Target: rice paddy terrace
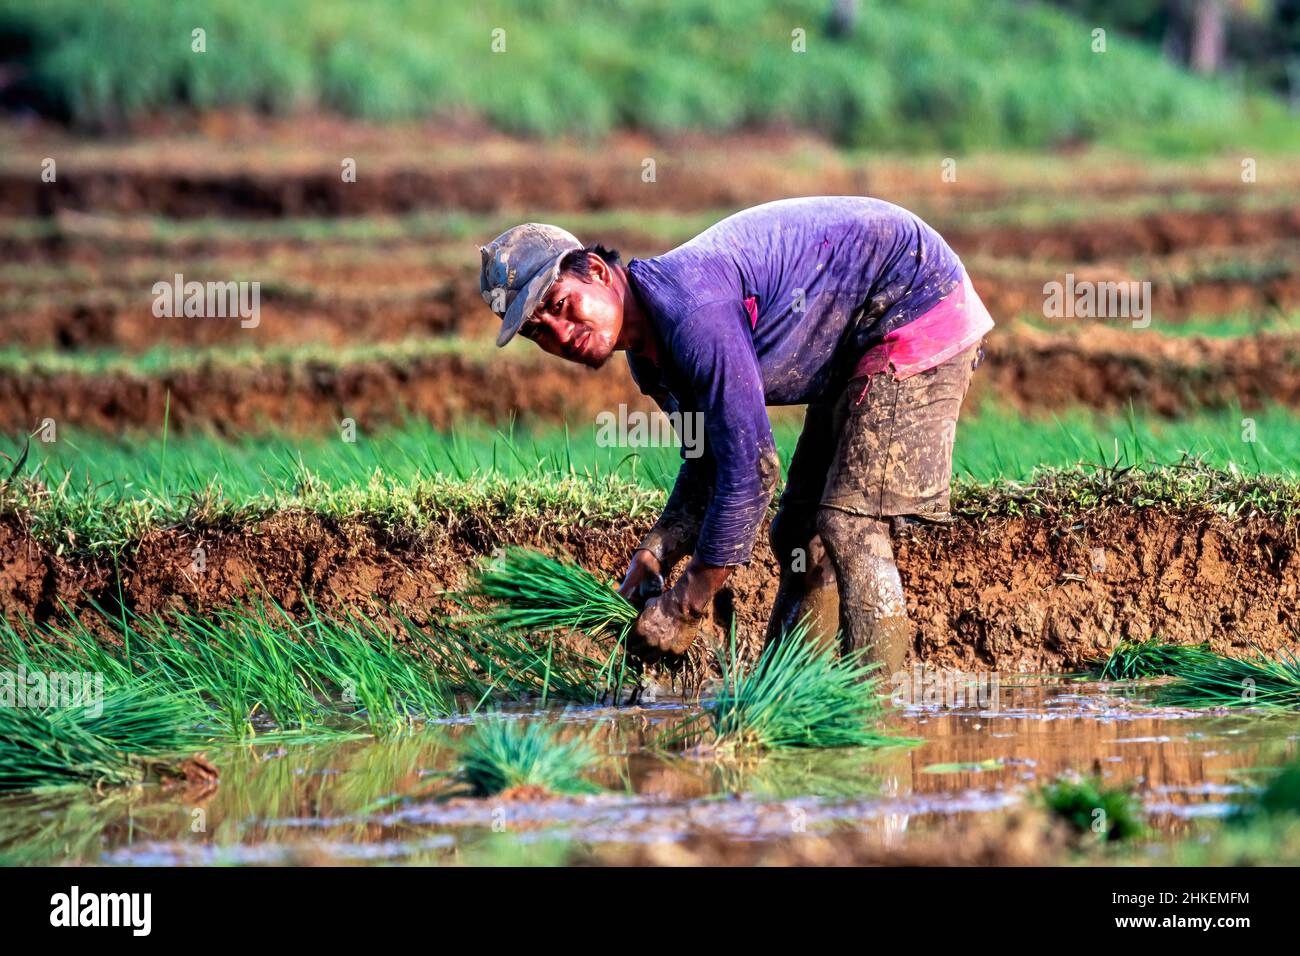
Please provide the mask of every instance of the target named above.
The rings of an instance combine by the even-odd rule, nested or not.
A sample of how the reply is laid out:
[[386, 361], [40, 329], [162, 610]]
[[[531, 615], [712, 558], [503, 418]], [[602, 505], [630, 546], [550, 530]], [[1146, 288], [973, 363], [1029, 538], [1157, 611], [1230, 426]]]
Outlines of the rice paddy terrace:
[[[202, 863], [410, 862], [768, 863], [1230, 862], [1300, 858], [1300, 829], [1262, 810], [1274, 770], [1295, 758], [1293, 705], [1169, 697], [1163, 688], [1217, 681], [1212, 667], [1079, 679], [1133, 641], [1203, 647], [1210, 661], [1287, 661], [1296, 648], [1300, 475], [1300, 167], [1277, 160], [1251, 185], [1230, 160], [1131, 163], [1113, 155], [970, 159], [954, 183], [939, 183], [938, 160], [858, 159], [806, 137], [766, 135], [715, 142], [615, 137], [593, 165], [577, 143], [544, 149], [483, 132], [221, 120], [142, 145], [64, 140], [56, 189], [34, 190], [26, 169], [50, 151], [49, 133], [0, 130], [0, 423], [6, 455], [0, 517], [0, 602], [10, 668], [32, 647], [67, 648], [66, 668], [155, 681], [145, 710], [127, 694], [99, 724], [46, 713], [110, 791], [25, 792], [0, 800], [0, 861], [13, 862]], [[530, 632], [490, 649], [446, 634], [483, 559], [515, 544], [571, 559], [607, 583], [656, 515], [675, 468], [675, 448], [601, 448], [593, 419], [620, 404], [647, 410], [623, 368], [573, 369], [514, 345], [499, 354], [476, 286], [477, 244], [520, 218], [548, 219], [635, 256], [663, 250], [737, 207], [781, 195], [864, 191], [914, 208], [952, 241], [998, 321], [959, 427], [955, 521], [899, 530], [895, 544], [916, 630], [913, 663], [973, 681], [893, 699], [871, 718], [898, 746], [721, 752], [699, 727], [735, 676], [756, 667], [776, 570], [765, 540], [714, 607], [705, 637], [682, 669], [638, 673], [638, 701], [583, 698], [605, 652]], [[152, 288], [177, 274], [199, 281], [259, 282], [258, 321], [157, 316]], [[1069, 275], [1082, 282], [1150, 282], [1149, 321], [1045, 316], [1044, 285]], [[1076, 832], [1070, 806], [1104, 800], [1135, 827], [1098, 842]], [[150, 745], [168, 761], [124, 754], [123, 742], [149, 714], [186, 732]], [[344, 184], [329, 140], [346, 132], [363, 175]], [[784, 459], [798, 434], [798, 409], [772, 415]], [[1050, 789], [1062, 774], [1096, 782], [1098, 794]], [[638, 178], [647, 149], [659, 158], [657, 184]], [[28, 756], [0, 755], [0, 763], [37, 773]], [[478, 785], [507, 766], [508, 786]]]

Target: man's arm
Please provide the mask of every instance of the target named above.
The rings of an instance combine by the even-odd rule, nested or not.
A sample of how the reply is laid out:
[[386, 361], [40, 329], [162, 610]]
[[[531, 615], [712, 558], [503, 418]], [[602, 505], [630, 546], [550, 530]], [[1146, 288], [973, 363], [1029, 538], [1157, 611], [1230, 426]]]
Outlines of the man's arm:
[[765, 407], [763, 385], [746, 315], [740, 303], [720, 302], [700, 309], [680, 325], [672, 345], [673, 359], [693, 387], [714, 465], [714, 481], [689, 564], [674, 586], [661, 598], [648, 602], [637, 627], [637, 634], [652, 648], [682, 654], [694, 638], [695, 628], [735, 566], [748, 562], [758, 529], [779, 479], [779, 468]]
[[704, 457], [684, 459], [661, 516], [637, 546], [619, 592], [640, 610], [650, 598], [660, 596], [665, 580], [680, 561], [694, 550], [711, 495], [714, 471], [713, 462], [706, 449]]

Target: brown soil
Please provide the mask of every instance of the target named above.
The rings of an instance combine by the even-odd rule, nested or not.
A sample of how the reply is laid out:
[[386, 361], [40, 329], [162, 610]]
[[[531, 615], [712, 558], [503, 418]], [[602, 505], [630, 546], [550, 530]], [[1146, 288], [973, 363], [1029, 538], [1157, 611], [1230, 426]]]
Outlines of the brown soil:
[[[204, 364], [157, 374], [0, 371], [0, 420], [8, 432], [33, 431], [42, 420], [112, 432], [161, 429], [170, 399], [169, 427], [176, 432], [209, 427], [227, 435], [277, 429], [298, 433], [328, 433], [351, 417], [362, 431], [398, 422], [410, 414], [448, 430], [471, 420], [593, 423], [596, 415], [622, 404], [651, 411], [655, 406], [639, 393], [621, 359], [597, 371], [541, 356], [509, 350], [499, 356], [428, 355], [420, 357], [367, 360], [339, 366], [324, 361], [272, 362], [231, 366]], [[1094, 327], [1084, 332], [1053, 334], [1024, 329], [990, 336], [985, 360], [972, 382], [971, 405], [988, 396], [1031, 412], [1080, 406], [1112, 411], [1133, 405], [1171, 418], [1197, 409], [1239, 406], [1248, 409], [1271, 403], [1300, 408], [1300, 339], [1293, 335], [1260, 335], [1242, 339], [1170, 338], [1143, 330]]]
[[[625, 208], [693, 210], [746, 206], [784, 195], [865, 194], [887, 197], [931, 216], [953, 208], [994, 210], [1024, 198], [1049, 201], [1066, 193], [1119, 201], [1195, 191], [1208, 195], [1240, 196], [1243, 184], [1210, 161], [1198, 165], [1138, 161], [1110, 154], [1081, 152], [1030, 163], [1005, 154], [963, 159], [955, 181], [941, 178], [939, 158], [849, 157], [817, 137], [789, 130], [649, 136], [625, 131], [597, 141], [515, 139], [466, 120], [407, 124], [371, 124], [327, 116], [269, 119], [238, 113], [212, 113], [178, 123], [140, 124], [119, 140], [81, 138], [48, 125], [0, 126], [0, 152], [7, 160], [0, 174], [0, 215], [48, 215], [59, 209], [148, 213], [178, 217], [220, 215], [261, 217], [399, 212], [420, 208], [502, 211], [526, 208], [565, 211]], [[1288, 164], [1272, 164], [1266, 182], [1249, 186], [1252, 194], [1294, 187], [1299, 177]], [[57, 182], [34, 184], [32, 173], [46, 156], [59, 157]], [[344, 183], [340, 174], [343, 155], [357, 160], [357, 182]], [[656, 161], [655, 182], [641, 180], [646, 158]]]
[[151, 297], [139, 296], [132, 302], [124, 296], [95, 292], [67, 304], [0, 312], [0, 345], [69, 350], [112, 348], [132, 353], [167, 346], [204, 347], [218, 345], [260, 347], [271, 345], [326, 345], [346, 346], [410, 338], [462, 334], [472, 329], [485, 329], [494, 319], [484, 308], [476, 283], [440, 281], [431, 283], [428, 291], [406, 297], [370, 296], [324, 290], [318, 295], [300, 296], [261, 292], [258, 326], [246, 330], [237, 319], [156, 318], [152, 313]]
[[978, 401], [983, 395], [1013, 403], [1027, 412], [1082, 406], [1110, 411], [1125, 409], [1129, 404], [1173, 418], [1198, 409], [1227, 407], [1237, 404], [1248, 409], [1271, 403], [1300, 408], [1300, 337], [1266, 334], [1234, 339], [1164, 337], [1147, 330], [1098, 327], [1067, 334], [1039, 333], [1028, 329], [989, 337], [986, 360], [972, 380], [971, 401]]
[[[258, 327], [249, 331], [235, 321], [216, 319], [156, 319], [151, 312], [151, 297], [140, 294], [140, 282], [133, 290], [119, 289], [108, 277], [83, 290], [60, 292], [57, 303], [42, 304], [39, 292], [25, 298], [34, 304], [0, 308], [0, 346], [62, 349], [113, 348], [134, 353], [166, 345], [209, 346], [222, 344], [245, 346], [329, 344], [343, 346], [369, 342], [390, 342], [418, 336], [485, 333], [496, 323], [481, 301], [473, 268], [427, 270], [427, 282], [400, 294], [379, 275], [361, 281], [324, 281], [310, 290], [281, 290], [263, 285]], [[1300, 308], [1300, 273], [1261, 280], [1213, 280], [1183, 284], [1153, 283], [1149, 312], [1156, 327], [1190, 317], [1248, 312], [1259, 315]], [[1037, 266], [1024, 269], [1038, 278], [1009, 280], [991, 274], [978, 279], [980, 296], [997, 318], [1043, 313], [1043, 282], [1061, 278]], [[1077, 270], [1077, 280], [1129, 282], [1136, 278], [1131, 271]]]
[[[1179, 283], [1153, 280], [1150, 290], [1149, 314], [1156, 327], [1169, 322], [1176, 323], [1188, 318], [1248, 312], [1263, 316], [1274, 310], [1290, 311], [1300, 307], [1300, 271], [1294, 273], [1260, 280], [1238, 279], [1201, 280]], [[1034, 277], [1011, 280], [995, 275], [972, 274], [981, 298], [995, 317], [1005, 319], [1023, 315], [1043, 315], [1045, 301], [1044, 284], [1050, 281], [1064, 282], [1064, 269], [1048, 270], [1040, 265], [1026, 265], [1020, 272]], [[1145, 280], [1136, 270], [1086, 268], [1073, 270], [1077, 281], [1131, 283]]]
[[[1181, 642], [1207, 641], [1220, 653], [1294, 648], [1300, 568], [1296, 529], [1263, 519], [1239, 520], [1112, 509], [1084, 522], [1065, 524], [1046, 519], [959, 519], [949, 526], [916, 528], [895, 533], [895, 545], [915, 630], [915, 658], [968, 671], [1041, 672], [1077, 668], [1124, 638], [1160, 637]], [[444, 606], [443, 590], [463, 587], [475, 558], [506, 544], [521, 544], [569, 554], [578, 562], [613, 579], [619, 576], [646, 523], [548, 521], [487, 513], [447, 514], [421, 534], [380, 529], [364, 522], [285, 512], [246, 525], [168, 528], [150, 532], [117, 559], [122, 599], [129, 608], [145, 613], [185, 607], [200, 611], [241, 601], [252, 591], [264, 592], [291, 610], [301, 610], [303, 593], [323, 608], [364, 606], [375, 599], [421, 623]], [[51, 619], [63, 605], [85, 615], [92, 599], [113, 616], [120, 588], [112, 560], [59, 556], [26, 533], [12, 516], [0, 528], [0, 613]], [[737, 572], [716, 602], [708, 643], [722, 642], [732, 610], [748, 653], [754, 650], [775, 593], [775, 567], [763, 534], [751, 564]], [[206, 569], [192, 571], [194, 548], [205, 549]]]
[[910, 835], [905, 842], [886, 843], [878, 835], [860, 832], [810, 834], [776, 840], [739, 840], [702, 828], [671, 842], [607, 845], [576, 851], [569, 865], [594, 866], [959, 866], [967, 867], [1040, 866], [1064, 863], [1072, 844], [1067, 829], [1040, 811], [1022, 811], [956, 823], [946, 831]]
[[1068, 262], [1090, 262], [1130, 255], [1167, 255], [1178, 251], [1220, 246], [1241, 246], [1294, 238], [1300, 231], [1300, 206], [1259, 210], [1239, 209], [1164, 212], [1124, 219], [1096, 220], [1032, 227], [1009, 225], [992, 228], [949, 228], [941, 230], [950, 244], [964, 257], [979, 255]]
[[521, 421], [593, 421], [597, 411], [616, 408], [620, 401], [649, 410], [655, 407], [637, 391], [623, 361], [597, 372], [561, 361], [484, 360], [453, 355], [434, 355], [409, 360], [365, 361], [341, 367], [319, 361], [226, 367], [200, 366], [158, 375], [57, 373], [29, 375], [0, 372], [0, 420], [8, 431], [33, 430], [42, 419], [107, 431], [161, 430], [166, 415], [172, 431], [209, 427], [225, 435], [276, 429], [302, 433], [323, 433], [337, 429], [344, 418], [352, 418], [361, 431], [417, 416], [444, 430], [477, 419], [502, 424], [517, 416]]

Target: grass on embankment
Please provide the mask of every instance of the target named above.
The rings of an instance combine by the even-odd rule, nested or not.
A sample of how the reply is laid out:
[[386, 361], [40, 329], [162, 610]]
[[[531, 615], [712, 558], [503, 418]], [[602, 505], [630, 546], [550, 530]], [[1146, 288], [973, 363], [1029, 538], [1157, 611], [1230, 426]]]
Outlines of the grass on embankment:
[[[397, 0], [367, 5], [287, 0], [255, 13], [233, 0], [149, 0], [91, 7], [68, 0], [15, 0], [0, 22], [20, 56], [23, 89], [34, 102], [85, 123], [114, 123], [159, 111], [241, 106], [284, 112], [323, 107], [380, 120], [461, 111], [474, 113], [505, 129], [537, 134], [598, 134], [623, 125], [660, 131], [737, 128], [758, 123], [791, 123], [830, 134], [842, 142], [888, 148], [1052, 145], [1066, 140], [1101, 139], [1152, 148], [1218, 148], [1254, 120], [1291, 142], [1280, 105], [1249, 100], [1227, 84], [1190, 76], [1114, 28], [1104, 54], [1092, 52], [1092, 24], [1044, 6], [970, 0], [912, 0], [896, 4], [859, 4], [855, 28], [845, 36], [830, 35], [826, 5], [818, 0], [784, 0], [777, 6], [746, 0], [721, 5], [700, 0], [593, 7], [568, 0], [528, 9], [496, 0], [469, 6], [411, 4]], [[189, 47], [195, 26], [205, 29], [206, 52], [196, 56]], [[804, 31], [807, 52], [796, 52], [796, 29]]]
[[[126, 441], [61, 427], [56, 443], [32, 442], [16, 479], [3, 487], [2, 507], [60, 553], [109, 552], [126, 547], [149, 528], [251, 521], [281, 510], [299, 510], [417, 532], [449, 516], [489, 516], [501, 521], [537, 518], [607, 524], [650, 520], [658, 511], [679, 464], [677, 448], [600, 448], [592, 432], [553, 429], [502, 431], [475, 425], [450, 435], [413, 422], [406, 427], [372, 434], [360, 428], [356, 441], [255, 436], [233, 441], [203, 434]], [[1157, 507], [1233, 517], [1257, 514], [1288, 521], [1300, 510], [1300, 428], [1295, 414], [1279, 408], [1252, 413], [1255, 442], [1243, 441], [1242, 416], [1234, 411], [1167, 422], [1077, 412], [1042, 420], [989, 408], [962, 417], [955, 452], [955, 508], [969, 517], [1036, 515], [1064, 517], [1114, 507]], [[800, 422], [778, 417], [775, 433], [783, 464], [788, 463]], [[21, 457], [24, 440], [11, 437], [8, 455]]]

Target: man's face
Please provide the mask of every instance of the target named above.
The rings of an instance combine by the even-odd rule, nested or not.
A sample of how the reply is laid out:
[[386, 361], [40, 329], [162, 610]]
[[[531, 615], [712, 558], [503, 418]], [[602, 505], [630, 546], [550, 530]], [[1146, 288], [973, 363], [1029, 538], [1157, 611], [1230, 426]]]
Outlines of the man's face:
[[529, 320], [521, 327], [519, 334], [529, 338], [545, 351], [568, 360], [596, 368], [604, 364], [612, 354], [622, 328], [623, 316], [622, 299], [612, 286], [610, 268], [593, 255], [591, 259], [591, 275], [585, 279], [569, 273], [560, 274]]

